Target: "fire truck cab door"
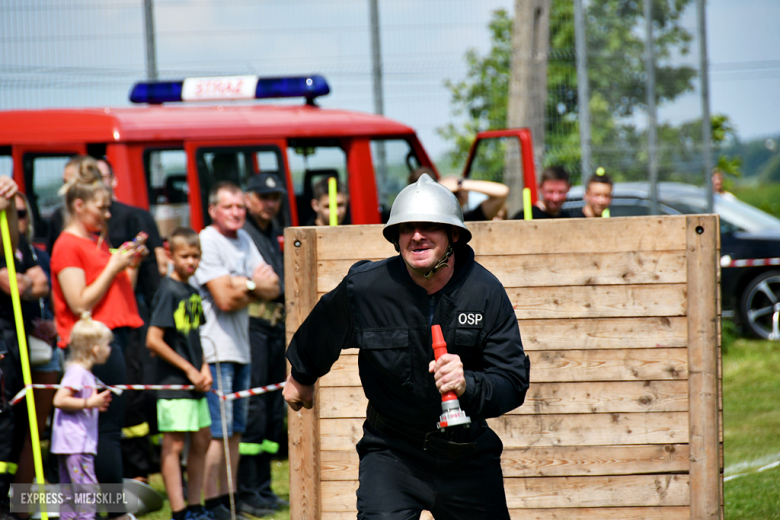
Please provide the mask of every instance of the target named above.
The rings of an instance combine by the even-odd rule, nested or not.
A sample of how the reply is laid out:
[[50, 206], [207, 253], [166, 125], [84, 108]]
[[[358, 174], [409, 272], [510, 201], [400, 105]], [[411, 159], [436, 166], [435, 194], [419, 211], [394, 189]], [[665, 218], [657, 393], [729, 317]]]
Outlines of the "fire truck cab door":
[[64, 143], [56, 144], [33, 143], [12, 145], [13, 177], [20, 189], [27, 195], [35, 224], [35, 235], [32, 241], [42, 244], [46, 242], [48, 235], [49, 218], [56, 208], [61, 205], [62, 200], [58, 192], [62, 185], [64, 165], [74, 156], [87, 154], [87, 147], [85, 143]]
[[[526, 128], [495, 130], [478, 133], [470, 149], [468, 158], [464, 170], [463, 177], [500, 182], [508, 185], [513, 192], [519, 191], [523, 188], [530, 188], [532, 204], [536, 202], [538, 197], [532, 138], [530, 130]], [[522, 171], [522, 176], [517, 174], [518, 167]], [[518, 181], [522, 178], [522, 185]]]
[[208, 193], [214, 183], [221, 181], [230, 181], [244, 188], [252, 175], [259, 173], [275, 173], [282, 182], [287, 193], [288, 200], [277, 218], [279, 228], [291, 225], [290, 207], [294, 202], [294, 193], [291, 189], [289, 170], [285, 153], [286, 142], [281, 139], [242, 139], [240, 140], [185, 141], [185, 150], [187, 157], [187, 174], [189, 189], [188, 198], [191, 211], [190, 220], [192, 229], [200, 230], [211, 223], [208, 213]]

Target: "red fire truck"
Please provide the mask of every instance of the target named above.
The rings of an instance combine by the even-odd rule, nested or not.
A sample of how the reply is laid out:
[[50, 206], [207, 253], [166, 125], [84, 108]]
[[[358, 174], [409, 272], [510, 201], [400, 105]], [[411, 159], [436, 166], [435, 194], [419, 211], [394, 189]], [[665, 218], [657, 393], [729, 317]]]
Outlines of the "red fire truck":
[[[164, 237], [176, 226], [187, 225], [197, 230], [208, 224], [207, 193], [213, 183], [227, 178], [243, 186], [251, 175], [260, 172], [276, 172], [285, 181], [289, 198], [279, 222], [282, 226], [306, 224], [311, 214], [312, 187], [321, 177], [336, 176], [346, 184], [350, 197], [348, 223], [359, 224], [380, 223], [398, 192], [405, 186], [410, 171], [423, 165], [437, 170], [411, 127], [380, 116], [318, 107], [314, 100], [330, 91], [324, 77], [316, 76], [286, 78], [231, 77], [223, 78], [193, 78], [176, 82], [139, 83], [132, 89], [131, 101], [144, 105], [120, 108], [24, 110], [0, 112], [0, 174], [11, 174], [29, 198], [37, 225], [36, 238], [46, 236], [45, 221], [60, 201], [57, 191], [61, 187], [63, 166], [72, 155], [83, 154], [107, 158], [114, 167], [118, 182], [115, 196], [124, 202], [151, 210]], [[479, 138], [507, 137], [519, 140], [525, 178], [535, 201], [536, 196], [530, 132], [523, 129], [480, 134]], [[301, 97], [307, 102], [295, 106], [229, 100], [234, 99]], [[210, 101], [198, 105], [188, 101]]]

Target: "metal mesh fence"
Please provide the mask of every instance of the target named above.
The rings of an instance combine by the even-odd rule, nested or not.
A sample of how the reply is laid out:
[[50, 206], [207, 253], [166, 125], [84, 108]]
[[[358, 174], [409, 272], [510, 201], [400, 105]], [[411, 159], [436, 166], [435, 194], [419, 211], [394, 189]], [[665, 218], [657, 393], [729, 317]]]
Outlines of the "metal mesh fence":
[[[589, 99], [592, 170], [602, 166], [616, 181], [643, 181], [648, 179], [648, 131], [649, 118], [646, 92], [647, 70], [645, 62], [645, 21], [642, 1], [592, 0], [584, 3]], [[701, 151], [701, 105], [698, 78], [697, 30], [694, 1], [653, 0], [656, 99], [657, 111], [659, 180], [688, 182], [701, 185], [704, 181], [703, 162]], [[548, 66], [548, 94], [546, 118], [546, 144], [545, 165], [564, 163], [577, 179], [581, 176], [579, 130], [580, 102], [578, 98], [573, 2], [553, 2], [550, 30], [551, 45]]]
[[[368, 0], [154, 0], [157, 58], [160, 79], [235, 74], [272, 75], [322, 73], [329, 79], [333, 93], [320, 101], [323, 106], [373, 112]], [[131, 85], [146, 76], [143, 0], [7, 0], [0, 5], [0, 109], [126, 105]], [[434, 159], [454, 146], [435, 131], [452, 120], [461, 125], [465, 116], [452, 116], [451, 92], [443, 85], [446, 78], [457, 82], [466, 75], [465, 52], [473, 47], [479, 55], [490, 51], [488, 24], [497, 8], [513, 14], [513, 0], [385, 0], [380, 5], [385, 114], [415, 127]], [[647, 176], [647, 158], [641, 1], [593, 0], [585, 2], [593, 165], [602, 166], [619, 180], [644, 180]], [[660, 179], [701, 183], [700, 128], [691, 122], [700, 117], [696, 70], [694, 0], [656, 0], [658, 64]], [[545, 113], [546, 165], [562, 163], [580, 177], [579, 111], [572, 1], [551, 0], [548, 96]]]

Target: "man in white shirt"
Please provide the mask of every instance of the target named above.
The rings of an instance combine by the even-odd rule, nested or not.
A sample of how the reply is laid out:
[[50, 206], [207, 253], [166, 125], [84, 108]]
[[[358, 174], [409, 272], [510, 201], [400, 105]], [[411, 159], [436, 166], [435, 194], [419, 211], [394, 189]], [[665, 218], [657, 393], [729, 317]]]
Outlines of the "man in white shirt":
[[[208, 211], [213, 223], [200, 233], [202, 255], [199, 267], [193, 279], [201, 294], [205, 322], [200, 331], [204, 358], [212, 368], [213, 389], [217, 389], [221, 378], [224, 394], [249, 389], [251, 364], [248, 305], [253, 302], [274, 300], [279, 294], [279, 279], [272, 268], [265, 262], [247, 232], [242, 229], [246, 218], [245, 196], [238, 186], [228, 181], [220, 181], [210, 189]], [[219, 520], [229, 520], [227, 472], [219, 399], [213, 392], [207, 395], [212, 423], [212, 440], [206, 455], [206, 469], [205, 488], [206, 508]], [[228, 443], [234, 490], [239, 459], [239, 443], [247, 421], [247, 399], [224, 401]], [[217, 361], [222, 373], [217, 375]]]

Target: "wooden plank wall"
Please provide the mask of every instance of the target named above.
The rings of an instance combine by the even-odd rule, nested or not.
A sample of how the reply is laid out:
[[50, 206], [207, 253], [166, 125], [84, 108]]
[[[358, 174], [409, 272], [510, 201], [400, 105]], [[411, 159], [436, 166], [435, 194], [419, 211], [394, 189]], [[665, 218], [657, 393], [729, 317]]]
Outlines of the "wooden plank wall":
[[[550, 221], [469, 223], [478, 260], [502, 281], [514, 305], [525, 349], [531, 359], [531, 385], [524, 406], [489, 422], [504, 442], [503, 465], [507, 497], [512, 519], [580, 519], [716, 519], [721, 517], [721, 415], [718, 398], [718, 221], [716, 216], [681, 216]], [[359, 459], [354, 448], [362, 433], [366, 401], [358, 376], [356, 353], [345, 352], [328, 375], [320, 380], [314, 410], [290, 413], [291, 516], [296, 519], [339, 520], [354, 519]], [[340, 228], [290, 228], [286, 229], [287, 332], [289, 338], [320, 296], [334, 288], [354, 262], [363, 259], [380, 259], [397, 253], [381, 236], [381, 226], [351, 226]]]

